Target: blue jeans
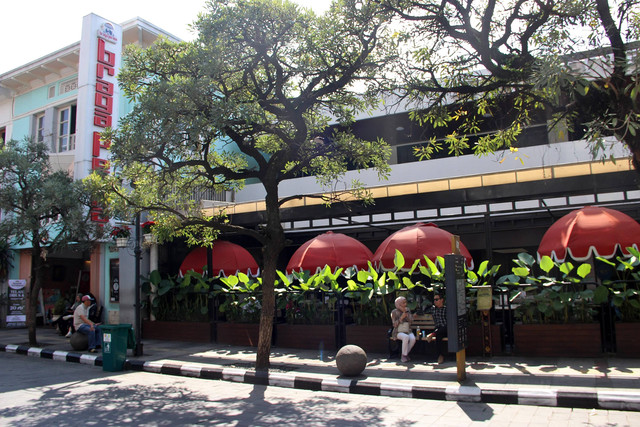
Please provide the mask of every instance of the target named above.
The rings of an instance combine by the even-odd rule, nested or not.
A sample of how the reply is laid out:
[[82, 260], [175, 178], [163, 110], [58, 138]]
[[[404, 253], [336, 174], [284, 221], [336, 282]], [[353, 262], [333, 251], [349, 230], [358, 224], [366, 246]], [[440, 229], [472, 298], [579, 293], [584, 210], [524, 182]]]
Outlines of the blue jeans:
[[90, 325], [84, 324], [78, 328], [77, 332], [81, 333], [88, 336], [89, 349], [94, 349], [98, 346], [102, 346], [102, 334], [100, 326], [96, 326], [92, 332]]

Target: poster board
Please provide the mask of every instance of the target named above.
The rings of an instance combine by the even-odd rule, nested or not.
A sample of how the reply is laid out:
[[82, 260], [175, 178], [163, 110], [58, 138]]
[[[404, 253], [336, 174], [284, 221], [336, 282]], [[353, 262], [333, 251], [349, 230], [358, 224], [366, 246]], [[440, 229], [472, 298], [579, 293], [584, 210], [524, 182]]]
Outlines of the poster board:
[[19, 328], [26, 327], [26, 280], [23, 279], [8, 280], [8, 310], [6, 318], [6, 324], [7, 328]]
[[468, 343], [467, 328], [466, 288], [465, 259], [462, 255], [444, 255], [445, 263], [446, 308], [447, 321], [448, 343], [448, 352], [457, 352], [466, 348]]

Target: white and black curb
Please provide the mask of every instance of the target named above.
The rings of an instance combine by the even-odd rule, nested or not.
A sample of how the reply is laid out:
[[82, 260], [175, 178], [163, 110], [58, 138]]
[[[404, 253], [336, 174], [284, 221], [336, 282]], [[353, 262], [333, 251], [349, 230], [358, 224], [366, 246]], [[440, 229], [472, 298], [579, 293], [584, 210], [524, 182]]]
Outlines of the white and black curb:
[[[300, 374], [258, 372], [229, 367], [146, 361], [134, 359], [126, 359], [124, 369], [171, 375], [237, 382], [241, 383], [319, 391], [425, 399], [485, 403], [512, 404], [593, 409], [607, 409], [640, 411], [640, 393], [603, 391], [603, 392], [519, 388], [515, 389], [483, 389], [476, 386], [459, 385], [439, 386], [420, 386], [387, 382], [383, 383], [369, 380], [362, 380], [339, 377], [321, 378]], [[0, 344], [0, 351], [62, 361], [98, 366], [102, 366], [102, 356], [62, 351], [56, 351], [25, 346]]]

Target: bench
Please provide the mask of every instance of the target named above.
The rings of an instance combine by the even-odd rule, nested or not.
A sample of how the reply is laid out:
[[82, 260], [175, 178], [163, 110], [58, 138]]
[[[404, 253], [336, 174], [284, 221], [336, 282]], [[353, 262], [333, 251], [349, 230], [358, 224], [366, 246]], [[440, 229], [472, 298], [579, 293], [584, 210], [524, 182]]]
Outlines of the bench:
[[[415, 313], [417, 314], [413, 314], [413, 321], [411, 325], [412, 331], [416, 337], [416, 341], [427, 341], [426, 336], [435, 329], [435, 324], [432, 315], [427, 313], [421, 314]], [[390, 358], [394, 357], [394, 355], [398, 356], [400, 351], [400, 347], [397, 342], [397, 340], [392, 339], [391, 335], [393, 329], [389, 329], [388, 333], [389, 343], [389, 350]], [[421, 332], [419, 337], [417, 331], [418, 327]], [[448, 338], [444, 337], [443, 341], [448, 341]]]

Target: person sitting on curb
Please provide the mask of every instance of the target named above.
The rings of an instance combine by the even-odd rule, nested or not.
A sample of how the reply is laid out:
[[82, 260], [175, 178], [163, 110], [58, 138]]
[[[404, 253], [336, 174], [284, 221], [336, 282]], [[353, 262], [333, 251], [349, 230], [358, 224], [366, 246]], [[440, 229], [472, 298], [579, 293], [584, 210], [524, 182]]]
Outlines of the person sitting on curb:
[[82, 297], [82, 304], [77, 307], [74, 312], [74, 326], [77, 332], [88, 336], [89, 352], [93, 353], [97, 352], [97, 347], [102, 345], [102, 333], [98, 323], [96, 323], [89, 319], [88, 314], [89, 308], [92, 303], [91, 297], [87, 295]]
[[407, 301], [405, 297], [398, 297], [395, 301], [395, 308], [391, 313], [391, 319], [393, 328], [392, 335], [392, 339], [398, 339], [402, 341], [402, 345], [401, 362], [408, 362], [410, 359], [408, 355], [415, 344], [416, 338], [411, 329], [411, 324], [413, 320], [413, 316], [412, 315], [407, 307]]
[[426, 339], [430, 344], [435, 338], [438, 355], [437, 364], [443, 364], [445, 355], [447, 352], [447, 347], [448, 343], [442, 340], [448, 335], [447, 329], [446, 308], [444, 302], [444, 297], [441, 295], [436, 293], [433, 300], [434, 304], [430, 311], [433, 317], [435, 327], [434, 331], [427, 335]]

